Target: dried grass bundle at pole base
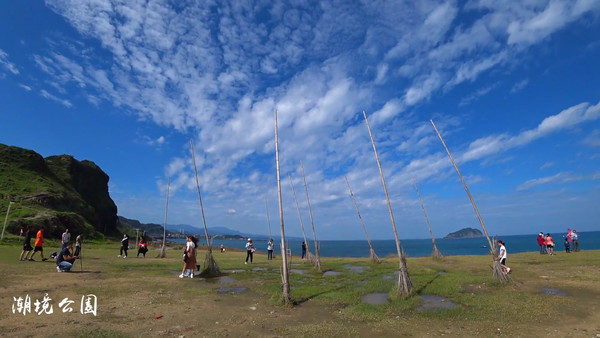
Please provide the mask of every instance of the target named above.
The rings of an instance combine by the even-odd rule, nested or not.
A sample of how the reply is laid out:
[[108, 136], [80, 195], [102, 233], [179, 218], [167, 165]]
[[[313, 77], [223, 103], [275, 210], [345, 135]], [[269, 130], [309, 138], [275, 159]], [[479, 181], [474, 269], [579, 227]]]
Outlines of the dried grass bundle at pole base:
[[193, 140], [190, 140], [190, 145], [194, 167], [195, 177], [199, 200], [204, 228], [208, 251], [207, 252], [204, 263], [205, 267], [201, 274], [207, 276], [213, 276], [220, 275], [221, 273], [212, 253], [212, 244], [209, 238], [208, 233], [203, 206], [200, 189], [195, 158], [195, 153], [193, 145]]
[[432, 258], [437, 259], [443, 259], [443, 256], [436, 246], [436, 243], [434, 235], [432, 231], [424, 205], [423, 201], [421, 197], [420, 192], [416, 183], [415, 177], [411, 177], [420, 202], [426, 221], [432, 240], [433, 249], [432, 254]]
[[280, 170], [279, 151], [278, 126], [277, 113], [276, 109], [274, 113], [275, 127], [275, 143], [276, 165], [277, 180], [280, 223], [281, 239], [281, 247], [282, 265], [281, 269], [282, 291], [282, 301], [287, 306], [291, 305], [291, 300], [289, 278], [289, 266], [287, 260], [287, 249], [285, 239], [284, 217], [283, 212], [283, 206], [281, 188]]
[[170, 187], [170, 178], [169, 176], [168, 180], [165, 211], [165, 217], [163, 229], [163, 239], [161, 249], [157, 258], [165, 258], [166, 256], [166, 228], [167, 224], [168, 206]]
[[494, 261], [492, 269], [493, 269], [493, 278], [498, 281], [502, 283], [508, 283], [511, 279], [507, 276], [502, 275], [506, 275], [502, 266], [499, 262], [497, 257], [495, 253], [495, 244], [491, 240], [486, 227], [472, 196], [460, 171], [442, 136], [435, 124], [433, 120], [430, 121], [432, 125], [443, 145], [458, 175], [469, 198], [477, 216], [487, 240], [490, 248], [490, 252], [492, 256]]
[[369, 259], [374, 263], [381, 263], [381, 261], [377, 255], [376, 254], [374, 250], [366, 229], [366, 226], [362, 218], [360, 213], [359, 208], [352, 190], [349, 183], [347, 176], [345, 176], [345, 180], [346, 182], [352, 199], [359, 218], [369, 246], [370, 252]]
[[314, 244], [315, 248], [315, 257], [311, 258], [309, 254], [309, 260], [314, 267], [319, 271], [322, 271], [319, 253], [319, 246], [317, 240], [314, 223], [312, 211], [308, 191], [308, 189], [305, 176], [304, 169], [302, 161], [300, 162], [301, 166], [307, 201], [307, 204], [309, 212], [311, 223], [313, 235]]
[[367, 118], [365, 111], [363, 111], [363, 114], [377, 162], [386, 200], [395, 238], [399, 261], [399, 277], [397, 287], [397, 294], [402, 297], [407, 297], [413, 293], [414, 289], [406, 264], [406, 255], [401, 245], [398, 237], [397, 230], [386, 185], [378, 154]]

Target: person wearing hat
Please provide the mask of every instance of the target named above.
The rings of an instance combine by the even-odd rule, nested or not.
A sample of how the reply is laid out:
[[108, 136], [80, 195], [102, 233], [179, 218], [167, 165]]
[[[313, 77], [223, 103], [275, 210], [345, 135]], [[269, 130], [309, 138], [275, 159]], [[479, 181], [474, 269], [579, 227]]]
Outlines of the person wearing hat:
[[546, 254], [547, 252], [545, 242], [545, 240], [543, 232], [540, 232], [537, 238], [537, 242], [540, 248], [540, 254]]
[[247, 254], [245, 262], [245, 264], [248, 264], [248, 260], [250, 260], [251, 265], [253, 261], [253, 254], [255, 250], [255, 248], [254, 246], [251, 238], [248, 238], [247, 242], [245, 246], [246, 250], [247, 250]]

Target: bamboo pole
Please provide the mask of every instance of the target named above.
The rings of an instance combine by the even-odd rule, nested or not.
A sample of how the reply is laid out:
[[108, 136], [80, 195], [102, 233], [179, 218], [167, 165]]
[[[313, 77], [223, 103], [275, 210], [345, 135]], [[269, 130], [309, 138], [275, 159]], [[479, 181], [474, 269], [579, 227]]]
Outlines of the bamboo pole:
[[203, 207], [199, 182], [196, 163], [195, 158], [195, 153], [193, 145], [193, 141], [194, 140], [190, 139], [190, 148], [191, 150], [194, 168], [195, 178], [200, 206], [202, 219], [205, 232], [205, 236], [207, 244], [207, 254], [205, 258], [205, 268], [201, 274], [208, 275], [216, 275], [220, 274], [220, 270], [212, 254], [212, 244], [209, 238], [208, 233], [207, 226], [205, 218], [205, 213]]
[[382, 183], [387, 203], [389, 214], [391, 221], [397, 249], [399, 261], [399, 276], [397, 288], [398, 295], [402, 297], [406, 297], [413, 293], [414, 290], [406, 264], [406, 255], [400, 243], [393, 213], [387, 189], [383, 172], [373, 137], [365, 111], [363, 111], [363, 114], [377, 162]]
[[269, 211], [267, 198], [265, 195], [265, 200], [266, 210], [268, 225], [269, 233], [269, 237], [271, 240], [272, 236], [271, 227]]
[[309, 254], [307, 248], [307, 255], [309, 259], [313, 265], [318, 271], [322, 271], [321, 263], [320, 260], [319, 247], [316, 235], [313, 217], [310, 201], [309, 197], [307, 184], [304, 170], [303, 163], [304, 162], [300, 161], [302, 172], [307, 202], [311, 223], [314, 243], [315, 249], [315, 257], [313, 257]]
[[291, 187], [293, 192], [295, 203], [300, 223], [304, 241], [306, 248], [306, 254], [308, 258], [308, 256], [310, 252], [308, 243], [303, 222], [299, 205], [293, 181], [290, 174], [288, 173], [289, 178]]
[[434, 234], [433, 234], [427, 214], [424, 205], [422, 198], [414, 177], [412, 177], [412, 180], [419, 199], [420, 204], [423, 211], [424, 215], [432, 240], [433, 249], [432, 252], [432, 257], [436, 259], [440, 259], [444, 257], [443, 256], [437, 247]]
[[490, 248], [490, 254], [492, 255], [494, 263], [493, 268], [493, 278], [503, 283], [507, 283], [510, 281], [510, 277], [504, 272], [504, 270], [498, 260], [496, 255], [494, 251], [495, 246], [492, 242], [489, 235], [486, 227], [479, 211], [462, 175], [439, 130], [437, 128], [432, 118], [430, 121], [432, 125], [443, 145], [458, 175], [469, 198], [484, 232]]
[[352, 199], [359, 218], [366, 238], [370, 249], [370, 257], [371, 261], [375, 263], [379, 263], [381, 262], [374, 250], [370, 239], [368, 235], [364, 221], [360, 213], [359, 208], [352, 190], [349, 183], [347, 176], [345, 176], [345, 180], [346, 182]]
[[170, 177], [168, 178], [167, 193], [166, 197], [165, 216], [163, 230], [163, 240], [160, 252], [158, 258], [165, 258], [166, 256], [166, 229], [167, 225], [168, 205], [169, 200], [170, 184]]
[[282, 264], [281, 272], [282, 284], [282, 299], [285, 305], [290, 305], [291, 303], [289, 276], [289, 269], [287, 261], [287, 249], [285, 241], [285, 235], [284, 220], [281, 187], [280, 169], [279, 152], [278, 122], [277, 115], [277, 109], [274, 113], [275, 127], [275, 142], [276, 164], [278, 190], [279, 212], [280, 220]]

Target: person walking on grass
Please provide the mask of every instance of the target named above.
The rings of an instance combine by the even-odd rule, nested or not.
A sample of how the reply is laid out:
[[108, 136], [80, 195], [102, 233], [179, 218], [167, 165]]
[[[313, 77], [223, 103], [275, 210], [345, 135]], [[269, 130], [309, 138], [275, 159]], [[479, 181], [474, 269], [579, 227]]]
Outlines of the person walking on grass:
[[511, 270], [510, 268], [506, 266], [507, 253], [504, 242], [500, 240], [498, 240], [499, 250], [499, 254], [498, 256], [500, 264], [503, 266], [505, 273], [509, 273]]
[[56, 264], [57, 262], [57, 272], [69, 272], [71, 269], [77, 256], [71, 254], [72, 244], [71, 242], [68, 242], [57, 257]]
[[121, 241], [120, 254], [117, 256], [120, 257], [127, 258], [127, 254], [129, 243], [129, 238], [127, 234], [124, 234], [123, 238]]
[[246, 250], [247, 250], [247, 254], [245, 262], [245, 264], [248, 264], [248, 260], [250, 260], [251, 265], [253, 262], [253, 253], [255, 252], [255, 248], [254, 246], [251, 238], [248, 238], [247, 242], [245, 246]]
[[34, 251], [30, 258], [29, 257], [29, 261], [34, 261], [33, 257], [34, 257], [37, 252], [39, 251], [42, 258], [42, 261], [46, 261], [48, 259], [44, 257], [43, 250], [43, 243], [44, 239], [43, 232], [43, 228], [40, 228], [37, 233], [36, 236], [36, 240], [34, 244]]
[[29, 254], [32, 252], [33, 248], [31, 245], [31, 240], [33, 232], [31, 226], [27, 226], [25, 233], [24, 232], [23, 250], [20, 256], [20, 261], [27, 261], [29, 258]]

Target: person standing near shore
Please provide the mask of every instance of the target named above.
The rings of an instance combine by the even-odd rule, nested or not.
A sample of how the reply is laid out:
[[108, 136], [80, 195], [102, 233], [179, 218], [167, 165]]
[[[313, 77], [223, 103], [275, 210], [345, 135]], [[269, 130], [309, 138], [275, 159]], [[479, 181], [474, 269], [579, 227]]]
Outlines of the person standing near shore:
[[27, 228], [24, 234], [23, 249], [23, 250], [20, 256], [20, 261], [26, 261], [29, 259], [29, 255], [33, 249], [32, 245], [31, 247], [32, 228], [31, 226], [27, 226]]
[[545, 237], [545, 243], [547, 247], [547, 250], [549, 255], [553, 255], [554, 251], [554, 244], [553, 239], [550, 234], [547, 233]]
[[306, 256], [307, 246], [305, 242], [303, 240], [301, 250], [302, 250], [301, 259], [304, 259]]
[[578, 252], [579, 250], [579, 246], [578, 235], [576, 231], [577, 230], [572, 230], [572, 236], [573, 246], [573, 250], [574, 252]]
[[506, 266], [507, 253], [504, 242], [500, 240], [498, 240], [499, 249], [499, 253], [498, 257], [501, 265], [504, 267], [505, 273], [509, 273], [511, 270], [510, 268]]
[[268, 242], [267, 244], [268, 260], [272, 260], [273, 259], [274, 243], [272, 237]]
[[545, 240], [543, 232], [540, 232], [537, 238], [537, 242], [540, 248], [540, 254], [546, 254], [547, 252], [545, 242]]
[[255, 248], [254, 246], [251, 238], [248, 238], [248, 240], [245, 246], [246, 250], [247, 250], [247, 254], [245, 262], [245, 264], [248, 264], [248, 260], [250, 260], [251, 265], [253, 262], [253, 253], [255, 252]]
[[43, 239], [44, 241], [43, 234], [43, 228], [40, 228], [37, 233], [36, 236], [36, 240], [34, 244], [34, 251], [29, 260], [30, 261], [34, 261], [33, 256], [39, 251], [42, 258], [42, 261], [46, 261], [48, 259], [44, 257], [43, 250]]
[[[117, 256], [120, 257], [127, 258], [127, 254], [129, 243], [129, 238], [127, 234], [124, 234], [124, 236], [122, 240], [121, 241], [120, 254]], [[124, 257], [123, 255], [124, 253]]]

